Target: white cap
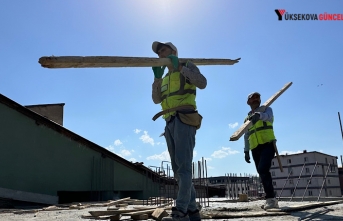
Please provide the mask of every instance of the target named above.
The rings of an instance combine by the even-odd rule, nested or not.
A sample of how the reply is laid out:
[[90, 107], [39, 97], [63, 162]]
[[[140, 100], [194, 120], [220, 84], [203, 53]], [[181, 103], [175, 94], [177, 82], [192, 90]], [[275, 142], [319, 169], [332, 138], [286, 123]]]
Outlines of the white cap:
[[176, 50], [176, 56], [178, 56], [178, 52], [176, 47], [170, 42], [162, 42], [154, 41], [152, 45], [152, 49], [157, 55], [158, 53], [157, 49], [159, 44], [163, 44], [168, 46], [174, 50], [175, 52]]

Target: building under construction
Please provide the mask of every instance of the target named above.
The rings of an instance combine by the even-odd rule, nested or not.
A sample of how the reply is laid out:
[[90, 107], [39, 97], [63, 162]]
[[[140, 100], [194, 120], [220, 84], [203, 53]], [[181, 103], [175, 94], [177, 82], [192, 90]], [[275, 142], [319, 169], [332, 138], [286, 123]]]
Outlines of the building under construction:
[[326, 197], [341, 197], [342, 195], [337, 162], [338, 157], [329, 155], [315, 151], [307, 152], [306, 150], [301, 153], [280, 156], [281, 163], [283, 166], [283, 172], [280, 171], [277, 159], [275, 157], [272, 162], [271, 173], [273, 181], [273, 185], [278, 197], [311, 197], [315, 198]]
[[159, 196], [159, 182], [160, 176], [148, 168], [134, 164], [63, 127], [63, 104], [23, 106], [0, 94], [0, 147], [1, 151], [0, 160], [0, 199], [6, 199], [47, 204], [90, 201], [100, 201], [130, 196], [139, 199], [146, 199], [153, 196]]

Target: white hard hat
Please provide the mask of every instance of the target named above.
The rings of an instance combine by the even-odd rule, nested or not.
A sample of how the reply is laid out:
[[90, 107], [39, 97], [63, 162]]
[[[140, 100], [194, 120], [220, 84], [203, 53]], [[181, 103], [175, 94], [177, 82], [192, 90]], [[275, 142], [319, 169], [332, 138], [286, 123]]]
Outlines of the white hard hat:
[[176, 56], [178, 56], [178, 52], [176, 47], [170, 42], [162, 42], [154, 41], [152, 45], [152, 49], [157, 55], [158, 53], [157, 49], [159, 44], [163, 44], [168, 46], [175, 51], [176, 51]]

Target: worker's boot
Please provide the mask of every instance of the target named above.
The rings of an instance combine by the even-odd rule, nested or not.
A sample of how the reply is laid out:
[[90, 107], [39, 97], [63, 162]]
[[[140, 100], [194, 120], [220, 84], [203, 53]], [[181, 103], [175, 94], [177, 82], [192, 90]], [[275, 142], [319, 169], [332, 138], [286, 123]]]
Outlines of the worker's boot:
[[190, 221], [189, 217], [187, 213], [184, 213], [178, 210], [177, 209], [176, 207], [172, 207], [172, 214], [171, 212], [170, 216], [162, 218], [162, 221]]
[[188, 211], [189, 220], [192, 221], [201, 221], [201, 218], [199, 210], [198, 209], [196, 210], [192, 212], [193, 211]]
[[266, 201], [264, 207], [265, 210], [275, 208], [279, 208], [278, 201], [276, 198], [270, 198], [266, 199]]

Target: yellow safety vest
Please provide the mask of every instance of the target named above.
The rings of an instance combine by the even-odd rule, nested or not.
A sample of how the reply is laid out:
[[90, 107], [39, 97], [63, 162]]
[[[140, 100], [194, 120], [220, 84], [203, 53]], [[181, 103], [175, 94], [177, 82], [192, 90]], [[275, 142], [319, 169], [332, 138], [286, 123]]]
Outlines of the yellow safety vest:
[[[196, 100], [195, 102], [196, 94], [196, 86], [190, 83], [190, 81], [183, 76], [180, 72], [172, 72], [174, 73], [169, 73], [164, 77], [162, 81], [161, 89], [162, 103], [161, 101], [162, 110], [166, 110], [172, 108], [185, 105], [192, 105], [196, 110]], [[172, 115], [175, 115], [175, 111], [173, 111], [163, 115], [164, 120], [165, 119]]]
[[[248, 137], [250, 149], [251, 150], [255, 148], [260, 144], [264, 144], [272, 141], [275, 140], [275, 137], [273, 129], [273, 124], [271, 123], [272, 122], [259, 120], [250, 128], [249, 129], [246, 133], [248, 133], [249, 137]], [[243, 121], [245, 122], [248, 120], [249, 116]]]

